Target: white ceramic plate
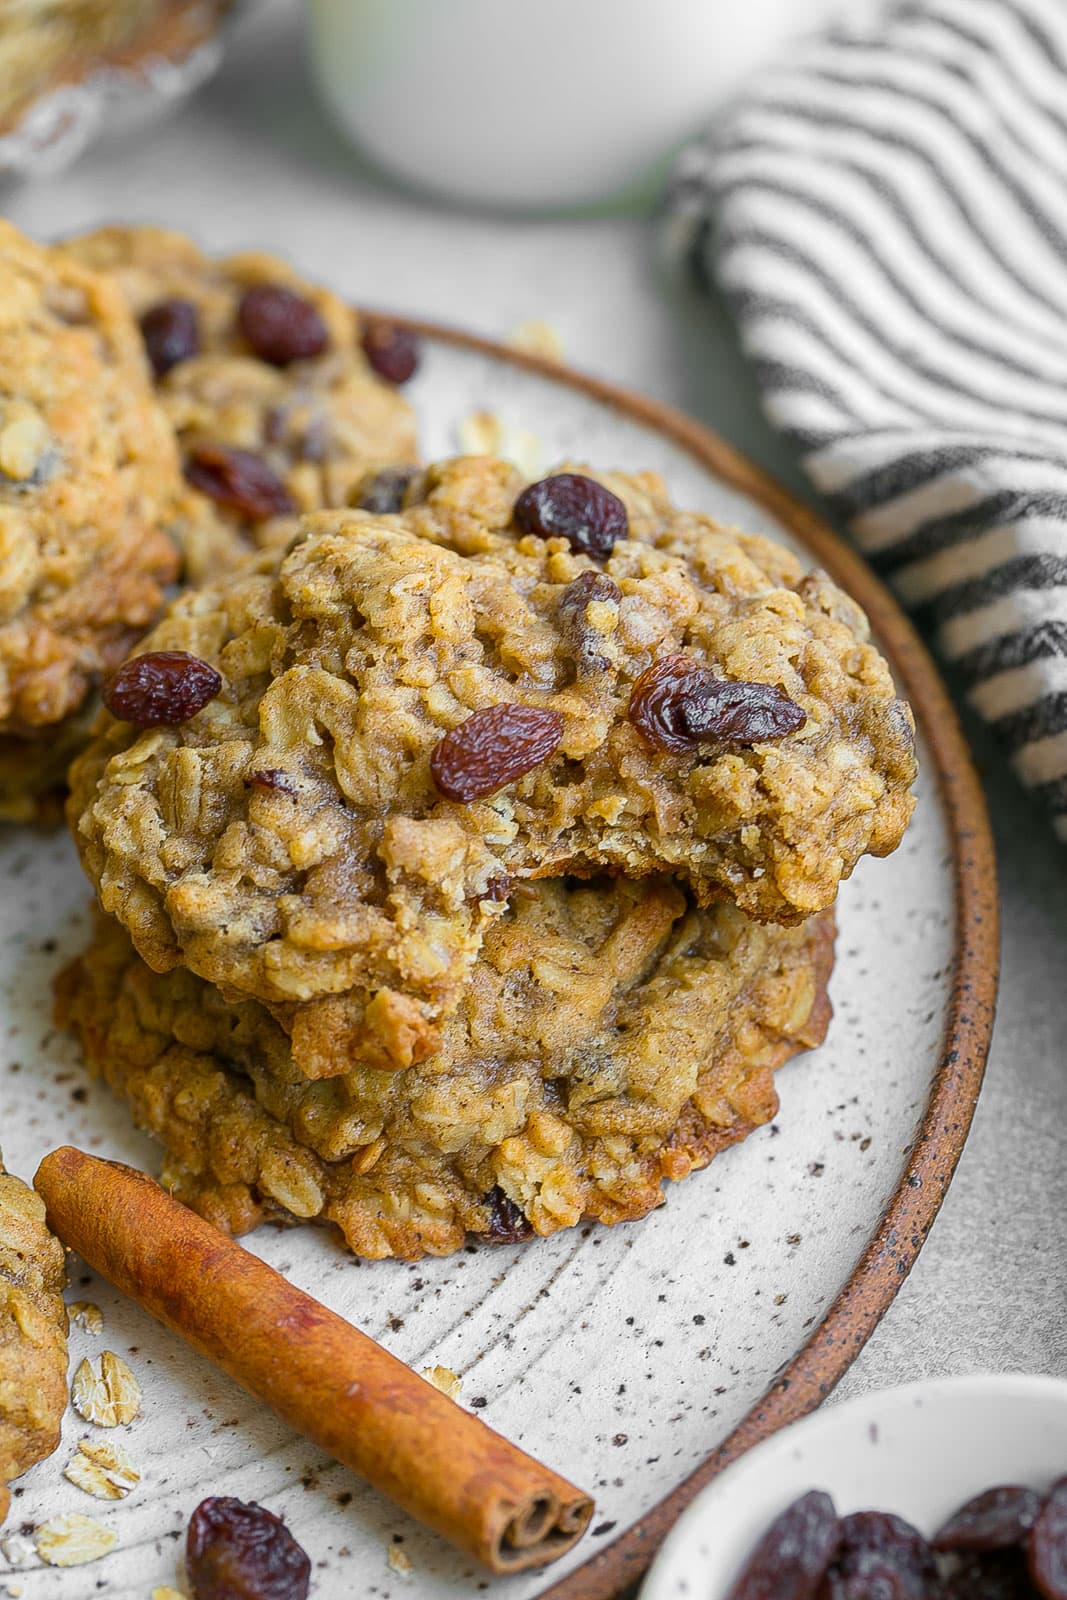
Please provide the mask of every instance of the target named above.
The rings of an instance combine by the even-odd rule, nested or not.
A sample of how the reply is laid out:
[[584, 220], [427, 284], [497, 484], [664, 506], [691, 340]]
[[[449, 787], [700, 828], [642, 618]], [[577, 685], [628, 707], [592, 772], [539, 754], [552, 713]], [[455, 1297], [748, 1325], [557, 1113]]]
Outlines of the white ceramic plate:
[[1025, 1484], [1043, 1492], [1067, 1472], [1067, 1381], [1018, 1375], [980, 1375], [921, 1382], [863, 1396], [823, 1411], [777, 1433], [733, 1465], [704, 1490], [674, 1528], [641, 1591], [640, 1600], [723, 1600], [767, 1527], [794, 1500], [814, 1487], [830, 1493], [840, 1515], [867, 1509], [893, 1512], [909, 1521], [928, 1537], [970, 1497], [998, 1483]]
[[[670, 1192], [664, 1208], [637, 1226], [582, 1229], [516, 1249], [480, 1249], [419, 1263], [358, 1263], [319, 1231], [259, 1232], [250, 1247], [417, 1368], [441, 1363], [462, 1376], [462, 1403], [596, 1495], [592, 1532], [557, 1569], [492, 1584], [503, 1600], [524, 1600], [598, 1556], [560, 1595], [607, 1596], [640, 1572], [693, 1484], [627, 1541], [617, 1541], [693, 1472], [706, 1476], [740, 1446], [816, 1403], [869, 1333], [919, 1246], [962, 1145], [981, 1074], [995, 974], [994, 886], [984, 819], [966, 754], [930, 666], [881, 590], [816, 524], [707, 433], [663, 410], [482, 346], [431, 339], [411, 394], [422, 419], [426, 456], [455, 452], [457, 423], [480, 408], [536, 435], [545, 466], [563, 457], [661, 470], [678, 501], [755, 530], [794, 527], [878, 614], [907, 688], [926, 716], [917, 812], [904, 844], [890, 862], [865, 861], [841, 894], [839, 956], [831, 992], [837, 1015], [826, 1046], [780, 1073], [781, 1112], [775, 1123]], [[105, 1312], [103, 1336], [72, 1330], [72, 1363], [107, 1346], [127, 1358], [144, 1386], [144, 1413], [120, 1435], [143, 1479], [125, 1503], [95, 1503], [60, 1475], [85, 1425], [71, 1412], [59, 1453], [19, 1483], [9, 1528], [75, 1510], [99, 1516], [119, 1534], [119, 1547], [96, 1567], [11, 1573], [26, 1600], [84, 1600], [100, 1579], [110, 1600], [147, 1600], [154, 1585], [175, 1582], [186, 1518], [203, 1495], [222, 1492], [263, 1502], [284, 1516], [315, 1562], [315, 1596], [452, 1597], [476, 1593], [486, 1578], [284, 1427], [105, 1284], [72, 1263], [71, 1298], [94, 1300]], [[11, 1169], [30, 1176], [43, 1152], [64, 1141], [158, 1171], [159, 1155], [99, 1084], [85, 1082], [74, 1045], [50, 1026], [50, 980], [85, 939], [88, 890], [67, 839], [13, 831], [0, 838], [0, 994], [4, 1151]], [[406, 1579], [387, 1564], [394, 1541], [412, 1562]]]

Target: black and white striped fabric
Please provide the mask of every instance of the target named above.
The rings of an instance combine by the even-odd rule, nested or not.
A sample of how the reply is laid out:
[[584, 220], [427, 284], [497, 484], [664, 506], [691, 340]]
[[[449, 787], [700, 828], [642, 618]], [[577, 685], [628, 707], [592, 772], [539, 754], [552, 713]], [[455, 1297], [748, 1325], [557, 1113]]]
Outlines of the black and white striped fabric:
[[1002, 739], [1020, 775], [1051, 809], [1059, 836], [1067, 840], [1067, 0], [907, 0], [849, 22], [791, 52], [787, 62], [758, 79], [700, 143], [682, 154], [670, 189], [668, 238], [727, 292], [771, 419], [794, 442], [813, 481], [899, 596], [931, 624], [943, 655], [960, 671], [974, 704]]

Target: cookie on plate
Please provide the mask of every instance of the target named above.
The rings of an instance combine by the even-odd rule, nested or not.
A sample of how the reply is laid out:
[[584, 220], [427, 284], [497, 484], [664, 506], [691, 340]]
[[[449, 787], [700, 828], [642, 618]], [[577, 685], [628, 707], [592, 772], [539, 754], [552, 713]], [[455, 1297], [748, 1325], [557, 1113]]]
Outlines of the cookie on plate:
[[179, 531], [190, 582], [220, 575], [261, 545], [286, 544], [301, 512], [345, 505], [370, 467], [416, 459], [414, 413], [395, 387], [376, 376], [361, 348], [361, 319], [336, 295], [303, 279], [281, 260], [257, 252], [212, 259], [184, 234], [155, 227], [109, 227], [65, 242], [67, 254], [112, 278], [138, 320], [156, 376], [161, 402], [179, 438], [188, 484]]
[[[858, 608], [825, 578], [807, 575], [785, 549], [672, 508], [657, 478], [605, 477], [630, 525], [601, 558], [516, 529], [511, 513], [523, 483], [503, 462], [469, 457], [426, 474], [419, 501], [396, 517], [326, 512], [305, 521], [305, 538], [279, 563], [266, 558], [242, 579], [182, 596], [144, 645], [147, 678], [156, 653], [185, 652], [213, 696], [191, 717], [179, 705], [169, 726], [135, 727], [129, 719], [161, 720], [138, 700], [136, 680], [72, 773], [71, 827], [105, 909], [127, 926], [143, 959], [160, 972], [183, 964], [235, 997], [264, 1001], [289, 1033], [298, 1069], [313, 1078], [332, 1074], [338, 1038], [351, 1035], [374, 1065], [406, 1067], [433, 1054], [486, 933], [518, 880], [607, 870], [633, 877], [666, 870], [688, 882], [697, 901], [732, 900], [754, 917], [790, 923], [827, 908], [861, 853], [892, 850], [911, 812], [913, 726]], [[679, 680], [697, 719], [724, 689], [731, 720], [696, 735], [678, 719]]]
[[116, 288], [60, 253], [28, 240], [8, 223], [0, 220], [0, 817], [16, 820], [33, 816], [39, 789], [54, 780], [54, 752], [98, 681], [153, 621], [178, 564], [175, 548], [165, 529], [182, 486], [173, 435], [154, 397], [137, 328]]
[[7, 1508], [5, 1484], [54, 1451], [59, 1442], [61, 1421], [67, 1402], [67, 1314], [61, 1295], [67, 1277], [63, 1247], [46, 1227], [44, 1205], [31, 1188], [7, 1172], [0, 1157], [0, 1522]]
[[339, 1077], [309, 1083], [293, 1061], [287, 1034], [258, 1002], [232, 1003], [184, 968], [157, 975], [138, 957], [121, 926], [99, 917], [91, 947], [60, 979], [58, 1019], [80, 1035], [89, 1067], [129, 1102], [135, 1121], [166, 1145], [166, 1185], [222, 1227], [242, 1232], [266, 1217], [336, 1223], [353, 1252], [372, 1257], [450, 1253], [470, 1234], [510, 1242], [595, 1219], [608, 1223], [636, 1219], [661, 1203], [663, 1179], [680, 1179], [772, 1117], [778, 1107], [771, 1073], [790, 1056], [822, 1041], [829, 1017], [826, 985], [832, 960], [833, 926], [828, 914], [793, 929], [755, 924], [730, 905], [700, 910], [666, 879], [544, 880], [524, 887], [492, 924], [459, 1004], [443, 1026], [439, 1052], [415, 1068], [385, 1072], [361, 1060], [358, 1039], [337, 1040]]

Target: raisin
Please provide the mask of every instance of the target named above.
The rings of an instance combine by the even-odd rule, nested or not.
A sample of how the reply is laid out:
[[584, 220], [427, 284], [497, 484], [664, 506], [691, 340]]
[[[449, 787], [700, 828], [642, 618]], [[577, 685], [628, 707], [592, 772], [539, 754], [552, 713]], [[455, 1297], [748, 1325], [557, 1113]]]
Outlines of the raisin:
[[598, 481], [580, 474], [564, 473], [548, 477], [530, 485], [519, 495], [514, 507], [514, 520], [521, 532], [545, 539], [564, 538], [573, 550], [599, 560], [607, 560], [617, 540], [628, 535], [628, 513], [622, 500]]
[[185, 476], [193, 486], [222, 506], [255, 520], [295, 513], [296, 506], [282, 482], [262, 457], [241, 449], [212, 445], [200, 445], [192, 451], [185, 465]]
[[943, 1590], [944, 1600], [1033, 1600], [1037, 1593], [1030, 1581], [1023, 1552], [1018, 1549], [967, 1555], [959, 1567], [946, 1579]]
[[771, 1525], [758, 1544], [730, 1591], [727, 1600], [812, 1600], [825, 1573], [837, 1551], [839, 1540], [839, 1524], [831, 1497], [820, 1491], [811, 1491], [793, 1502]]
[[819, 1591], [820, 1600], [912, 1600], [927, 1600], [940, 1593], [940, 1579], [933, 1554], [924, 1538], [913, 1526], [894, 1514], [866, 1511], [845, 1516], [840, 1523], [841, 1545]]
[[501, 1188], [495, 1187], [487, 1197], [490, 1209], [489, 1225], [484, 1236], [494, 1243], [517, 1243], [531, 1238], [534, 1231], [531, 1224], [520, 1207], [507, 1196]]
[[394, 385], [401, 385], [412, 377], [418, 366], [419, 355], [417, 339], [409, 331], [381, 319], [368, 321], [363, 333], [362, 348], [372, 369], [386, 381]]
[[431, 771], [439, 791], [449, 799], [466, 802], [490, 796], [547, 761], [562, 742], [564, 725], [562, 715], [554, 710], [513, 703], [501, 703], [477, 711], [439, 740], [430, 757]]
[[405, 497], [410, 486], [419, 475], [420, 469], [413, 465], [390, 467], [366, 477], [360, 485], [354, 507], [379, 515], [398, 513], [403, 508]]
[[561, 633], [564, 643], [575, 660], [579, 674], [608, 670], [611, 660], [602, 653], [603, 635], [588, 623], [586, 613], [590, 602], [605, 602], [619, 604], [621, 592], [617, 584], [606, 574], [586, 570], [563, 589], [558, 605]]
[[143, 728], [179, 725], [194, 716], [218, 694], [222, 686], [222, 678], [214, 667], [195, 656], [182, 651], [159, 651], [131, 657], [103, 685], [102, 698], [107, 709], [116, 718]]
[[297, 787], [290, 774], [278, 769], [264, 769], [252, 772], [245, 780], [245, 786], [267, 791], [280, 793], [293, 798], [297, 792]]
[[506, 875], [501, 875], [490, 879], [481, 893], [476, 897], [480, 900], [485, 900], [495, 903], [507, 902], [513, 886], [510, 877]]
[[1015, 1485], [992, 1487], [970, 1499], [945, 1522], [931, 1541], [932, 1547], [940, 1551], [989, 1551], [1023, 1543], [1041, 1508], [1041, 1496], [1033, 1489]]
[[1063, 1477], [1054, 1484], [1039, 1513], [1029, 1534], [1027, 1552], [1030, 1575], [1039, 1592], [1049, 1600], [1067, 1600], [1067, 1477]]
[[690, 750], [695, 743], [684, 719], [684, 696], [699, 684], [716, 681], [709, 670], [686, 655], [672, 655], [660, 659], [642, 673], [633, 684], [627, 712], [628, 718], [649, 743], [661, 751], [672, 752]]
[[748, 745], [780, 739], [800, 728], [806, 720], [806, 712], [777, 686], [756, 682], [714, 681], [694, 687], [683, 695], [682, 715], [688, 732], [697, 741], [718, 740]]
[[800, 727], [807, 718], [803, 710], [777, 687], [761, 683], [717, 679], [712, 671], [686, 655], [674, 655], [662, 658], [639, 676], [632, 689], [627, 713], [630, 720], [654, 748], [670, 752], [685, 751], [702, 742], [727, 742], [750, 745], [781, 738]]
[[268, 363], [279, 366], [320, 355], [328, 345], [328, 330], [319, 312], [312, 303], [283, 286], [262, 284], [248, 289], [241, 298], [237, 318], [241, 332], [256, 355]]
[[176, 365], [198, 353], [200, 347], [198, 314], [194, 303], [181, 298], [171, 298], [154, 305], [141, 318], [140, 327], [149, 361], [157, 378], [161, 378]]
[[186, 1568], [194, 1600], [306, 1600], [310, 1584], [311, 1562], [279, 1517], [255, 1503], [245, 1503], [233, 1497], [215, 1496], [204, 1500], [191, 1515], [186, 1542]]

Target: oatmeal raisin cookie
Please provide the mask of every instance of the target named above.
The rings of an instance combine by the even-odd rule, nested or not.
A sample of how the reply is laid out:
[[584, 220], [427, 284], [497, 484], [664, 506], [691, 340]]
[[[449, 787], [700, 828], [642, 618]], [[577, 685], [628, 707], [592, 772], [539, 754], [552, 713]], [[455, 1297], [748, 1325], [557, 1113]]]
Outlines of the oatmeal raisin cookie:
[[34, 788], [49, 760], [38, 748], [62, 740], [61, 725], [78, 712], [95, 684], [154, 620], [177, 566], [176, 550], [163, 529], [182, 486], [173, 436], [150, 388], [139, 334], [116, 288], [56, 251], [37, 245], [0, 219], [0, 746], [3, 750], [0, 817], [32, 816]]
[[663, 1179], [680, 1179], [772, 1117], [777, 1105], [771, 1072], [791, 1055], [822, 1040], [829, 1017], [826, 984], [832, 959], [833, 926], [828, 914], [791, 929], [755, 924], [730, 905], [698, 909], [668, 880], [548, 880], [524, 886], [490, 928], [459, 1005], [443, 1025], [440, 1051], [408, 1071], [382, 1071], [361, 1060], [358, 1039], [338, 1041], [347, 1057], [343, 1076], [309, 1083], [293, 1061], [286, 1033], [256, 1001], [229, 1005], [218, 991], [183, 968], [157, 975], [141, 961], [118, 924], [99, 917], [92, 945], [60, 980], [58, 1019], [80, 1035], [89, 1067], [130, 1103], [135, 1120], [168, 1148], [167, 1183], [220, 1226], [242, 1232], [267, 1216], [336, 1223], [352, 1251], [370, 1257], [448, 1254], [470, 1233], [508, 1241], [553, 1232], [588, 1217], [611, 1223], [638, 1218], [661, 1202]]
[[[258, 463], [255, 487], [243, 495], [228, 472], [221, 499], [188, 485], [178, 530], [190, 582], [220, 576], [259, 545], [286, 544], [301, 512], [345, 505], [369, 467], [416, 459], [414, 413], [396, 389], [376, 377], [361, 350], [359, 317], [340, 297], [303, 279], [282, 260], [252, 252], [218, 260], [205, 255], [191, 239], [172, 230], [142, 226], [106, 228], [65, 242], [68, 254], [112, 278], [139, 321], [156, 364], [159, 395], [194, 478], [199, 451], [207, 451], [208, 470], [197, 479], [219, 491], [218, 448], [251, 453]], [[281, 307], [281, 327], [260, 309], [260, 327], [246, 322], [271, 360], [256, 351], [242, 324], [249, 291], [283, 290], [303, 303], [303, 312]]]
[[62, 1297], [66, 1274], [63, 1246], [46, 1228], [43, 1202], [25, 1183], [7, 1173], [0, 1158], [0, 1521], [6, 1502], [5, 1484], [51, 1453], [58, 1446], [61, 1421], [67, 1402], [67, 1317]]
[[[828, 907], [860, 854], [893, 849], [912, 809], [913, 727], [858, 609], [825, 578], [806, 575], [785, 549], [670, 507], [658, 478], [606, 477], [629, 508], [630, 533], [599, 566], [561, 541], [518, 535], [509, 518], [521, 482], [503, 462], [469, 457], [429, 472], [421, 500], [396, 517], [326, 512], [305, 521], [306, 538], [277, 566], [266, 558], [241, 580], [183, 596], [145, 643], [146, 651], [185, 651], [214, 665], [224, 682], [219, 696], [183, 725], [143, 731], [108, 718], [74, 771], [70, 822], [104, 908], [127, 926], [142, 957], [159, 972], [184, 964], [234, 997], [264, 1001], [291, 1036], [295, 1061], [308, 1077], [332, 1073], [339, 1037], [356, 1036], [377, 1065], [407, 1067], [439, 1049], [441, 1027], [513, 882], [568, 872], [675, 873], [701, 902], [731, 898], [753, 917], [791, 923]], [[769, 687], [794, 707], [802, 726], [770, 740], [717, 739], [667, 751], [652, 746], [628, 713], [634, 685], [653, 663], [680, 653], [720, 679]], [[476, 713], [507, 702], [558, 721], [559, 746], [529, 772], [468, 803], [441, 794], [432, 764], [441, 739]]]

